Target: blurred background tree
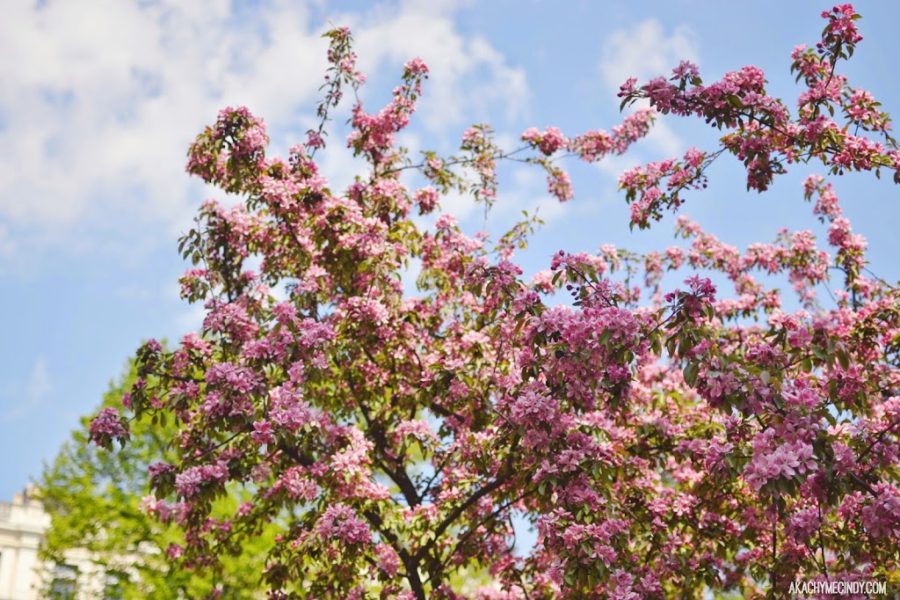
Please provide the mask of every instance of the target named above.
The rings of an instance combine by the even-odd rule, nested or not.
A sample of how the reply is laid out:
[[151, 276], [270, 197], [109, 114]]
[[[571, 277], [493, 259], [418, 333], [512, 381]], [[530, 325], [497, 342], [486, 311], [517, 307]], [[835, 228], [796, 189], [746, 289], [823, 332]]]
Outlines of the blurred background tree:
[[[89, 443], [89, 418], [85, 417], [51, 463], [45, 466], [37, 492], [51, 518], [40, 554], [48, 566], [43, 595], [52, 598], [74, 598], [75, 591], [72, 563], [87, 564], [96, 574], [94, 583], [104, 588], [104, 599], [154, 598], [205, 598], [250, 599], [264, 597], [260, 581], [264, 566], [266, 550], [272, 543], [270, 531], [264, 531], [226, 558], [217, 571], [200, 573], [171, 567], [166, 558], [166, 549], [172, 544], [183, 544], [183, 537], [174, 524], [164, 525], [141, 509], [142, 500], [148, 493], [147, 476], [149, 464], [173, 459], [166, 441], [174, 439], [175, 429], [166, 422], [134, 422], [131, 442], [119, 452], [106, 452]], [[118, 382], [112, 382], [99, 407], [120, 407], [125, 390], [130, 389], [135, 377], [134, 365], [129, 365]], [[216, 501], [218, 511], [232, 515], [243, 498], [227, 494]]]

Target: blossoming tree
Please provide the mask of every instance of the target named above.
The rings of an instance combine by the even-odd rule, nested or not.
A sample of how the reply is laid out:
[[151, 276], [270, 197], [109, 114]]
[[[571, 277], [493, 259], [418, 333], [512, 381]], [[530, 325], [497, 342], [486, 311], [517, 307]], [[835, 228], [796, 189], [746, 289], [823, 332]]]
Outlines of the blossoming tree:
[[[177, 461], [152, 465], [145, 510], [184, 529], [185, 545], [170, 546], [168, 556], [186, 568], [209, 569], [272, 523], [280, 529], [262, 576], [271, 598], [623, 598], [783, 593], [792, 580], [878, 578], [898, 584], [900, 379], [900, 311], [897, 288], [868, 273], [863, 239], [844, 217], [831, 179], [849, 170], [888, 174], [900, 182], [900, 154], [889, 134], [890, 121], [869, 93], [852, 87], [838, 69], [860, 40], [853, 8], [845, 4], [823, 14], [827, 24], [817, 47], [795, 49], [792, 68], [805, 87], [794, 108], [767, 93], [763, 72], [751, 65], [706, 86], [694, 65], [682, 62], [670, 77], [622, 85], [622, 103], [650, 102], [615, 128], [567, 136], [555, 128], [525, 131], [520, 149], [500, 149], [486, 125], [466, 130], [458, 155], [411, 158], [394, 140], [411, 118], [428, 70], [420, 60], [408, 62], [390, 103], [376, 114], [354, 106], [348, 145], [369, 170], [344, 191], [331, 190], [315, 163], [330, 112], [347, 89], [361, 86], [347, 29], [333, 30], [319, 126], [284, 159], [269, 157], [264, 123], [244, 108], [226, 108], [191, 146], [187, 171], [245, 200], [234, 209], [207, 201], [180, 247], [195, 266], [181, 280], [183, 297], [206, 306], [204, 326], [168, 352], [152, 341], [137, 350], [138, 381], [122, 401], [130, 416], [106, 408], [93, 422], [91, 435], [101, 445], [127, 441], [129, 419], [174, 420]], [[594, 162], [625, 151], [651, 127], [655, 112], [701, 118], [723, 132], [718, 147], [631, 169], [619, 181], [632, 210], [631, 225], [644, 228], [684, 203], [691, 189], [703, 188], [708, 165], [731, 155], [746, 165], [748, 187], [762, 192], [791, 165], [818, 166], [803, 186], [814, 215], [829, 225], [828, 252], [805, 230], [739, 251], [682, 217], [677, 224], [683, 244], [639, 257], [604, 245], [596, 255], [558, 251], [546, 269], [527, 282], [512, 257], [531, 232], [525, 221], [494, 242], [464, 234], [448, 213], [423, 229], [411, 214], [437, 211], [442, 195], [459, 188], [489, 206], [496, 200], [496, 163], [513, 158], [546, 170], [549, 191], [563, 202], [573, 197], [563, 158]], [[785, 313], [780, 292], [766, 285], [773, 273], [789, 277], [804, 309]], [[525, 552], [514, 552], [515, 519], [531, 521], [538, 541]], [[236, 488], [253, 497], [226, 518], [213, 509]], [[734, 284], [734, 298], [719, 298], [707, 275], [715, 271]], [[662, 290], [662, 276], [669, 269], [688, 272], [683, 290]], [[400, 277], [414, 258], [422, 264], [415, 290], [403, 288]], [[409, 190], [400, 180], [409, 171], [419, 172], [424, 186]], [[827, 302], [816, 297], [821, 283], [841, 287]], [[485, 585], [458, 585], [466, 576]]]

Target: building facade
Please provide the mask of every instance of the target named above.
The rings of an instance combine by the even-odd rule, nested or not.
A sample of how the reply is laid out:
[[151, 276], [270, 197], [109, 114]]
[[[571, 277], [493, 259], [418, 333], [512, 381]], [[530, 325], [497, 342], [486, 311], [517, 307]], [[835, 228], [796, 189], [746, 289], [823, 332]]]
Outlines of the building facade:
[[34, 497], [33, 488], [28, 488], [23, 492], [15, 495], [11, 502], [0, 502], [0, 600], [42, 600], [48, 598], [56, 600], [80, 600], [115, 599], [114, 586], [107, 582], [105, 574], [99, 570], [85, 551], [74, 550], [66, 554], [65, 564], [47, 565], [40, 560], [38, 552], [44, 533], [50, 524], [50, 515], [46, 513], [40, 501]]
[[0, 502], [0, 600], [31, 600], [39, 598], [42, 569], [38, 557], [38, 550], [44, 532], [50, 523], [50, 517], [45, 512], [41, 503], [29, 495], [30, 489], [22, 493], [16, 494], [11, 502]]

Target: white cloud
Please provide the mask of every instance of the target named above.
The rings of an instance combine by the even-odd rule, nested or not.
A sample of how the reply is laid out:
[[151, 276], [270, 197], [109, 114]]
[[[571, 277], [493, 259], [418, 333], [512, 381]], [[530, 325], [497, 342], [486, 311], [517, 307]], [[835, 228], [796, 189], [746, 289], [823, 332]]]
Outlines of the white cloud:
[[[673, 67], [677, 66], [681, 60], [697, 61], [699, 53], [691, 30], [684, 26], [676, 27], [668, 36], [659, 20], [650, 18], [629, 29], [618, 30], [610, 35], [604, 43], [599, 66], [604, 83], [610, 91], [615, 91], [630, 77], [637, 77], [640, 83], [658, 76], [667, 77]], [[665, 120], [658, 119], [645, 139], [648, 146], [663, 156], [672, 156], [686, 150], [686, 144]], [[609, 172], [618, 161], [610, 161], [602, 169]]]
[[628, 77], [637, 77], [640, 81], [661, 75], [665, 76], [682, 60], [696, 61], [698, 54], [692, 31], [684, 26], [675, 28], [670, 35], [666, 35], [662, 25], [658, 20], [650, 18], [627, 30], [619, 30], [610, 35], [604, 44], [600, 64], [600, 69], [606, 85], [611, 89], [617, 89]]
[[22, 59], [2, 61], [0, 76], [6, 82], [0, 93], [0, 110], [7, 117], [0, 138], [12, 151], [0, 170], [0, 215], [28, 226], [68, 225], [96, 212], [129, 213], [134, 220], [183, 221], [190, 189], [183, 168], [185, 150], [191, 139], [224, 102], [245, 103], [279, 123], [288, 120], [294, 104], [308, 99], [318, 85], [319, 62], [312, 57], [322, 54], [321, 42], [307, 31], [304, 7], [281, 11], [278, 27], [270, 30], [267, 45], [249, 34], [255, 25], [237, 21], [226, 3], [207, 4], [201, 12], [194, 3], [147, 3], [86, 0], [71, 0], [28, 6], [20, 2], [0, 26], [0, 53]]
[[524, 70], [507, 64], [504, 56], [482, 37], [467, 37], [458, 31], [452, 17], [457, 3], [438, 3], [408, 1], [398, 10], [383, 11], [368, 27], [360, 28], [357, 37], [361, 68], [372, 71], [386, 61], [398, 65], [417, 55], [430, 67], [430, 76], [421, 105], [421, 112], [429, 129], [442, 132], [449, 125], [459, 125], [486, 119], [490, 108], [503, 107], [506, 118], [513, 119], [526, 113], [528, 90]]
[[645, 139], [647, 143], [664, 156], [668, 157], [683, 153], [687, 148], [687, 144], [672, 128], [666, 120], [658, 119], [650, 130]]
[[[513, 117], [525, 109], [527, 87], [523, 70], [508, 66], [503, 56], [485, 40], [463, 36], [454, 25], [454, 3], [382, 5], [364, 13], [312, 18], [314, 8], [297, 2], [277, 1], [248, 8], [223, 0], [209, 3], [96, 0], [50, 0], [42, 3], [16, 2], [7, 7], [0, 23], [0, 55], [17, 58], [0, 61], [0, 141], [8, 152], [0, 167], [0, 218], [15, 226], [9, 230], [39, 232], [28, 237], [0, 230], [0, 250], [11, 252], [18, 240], [33, 243], [79, 237], [78, 243], [91, 243], [92, 233], [127, 236], [161, 224], [179, 230], [186, 226], [203, 187], [184, 175], [185, 152], [191, 140], [224, 104], [245, 104], [268, 122], [276, 150], [283, 150], [308, 127], [325, 67], [325, 42], [319, 35], [330, 23], [354, 27], [362, 68], [368, 68], [371, 80], [389, 89], [396, 81], [403, 61], [421, 55], [433, 69], [421, 110], [425, 124], [432, 133], [457, 126], [463, 115], [479, 115], [499, 105]], [[347, 158], [335, 157], [329, 171], [345, 173]]]

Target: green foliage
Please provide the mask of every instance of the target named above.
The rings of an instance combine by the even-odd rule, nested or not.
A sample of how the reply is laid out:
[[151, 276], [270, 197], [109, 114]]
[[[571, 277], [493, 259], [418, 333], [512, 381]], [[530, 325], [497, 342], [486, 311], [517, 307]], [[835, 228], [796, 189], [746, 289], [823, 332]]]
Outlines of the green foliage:
[[[265, 550], [271, 543], [272, 533], [264, 532], [236, 550], [237, 555], [224, 557], [218, 572], [189, 571], [169, 564], [165, 552], [170, 544], [183, 544], [183, 539], [176, 526], [162, 524], [141, 510], [141, 499], [148, 494], [147, 469], [151, 463], [171, 459], [172, 451], [166, 444], [176, 436], [172, 424], [152, 424], [148, 421], [132, 423], [132, 442], [120, 452], [110, 453], [90, 444], [89, 418], [85, 417], [51, 463], [46, 465], [38, 485], [40, 497], [52, 519], [39, 555], [50, 564], [67, 564], [73, 552], [86, 550], [95, 566], [107, 575], [108, 597], [126, 599], [157, 599], [219, 597], [238, 600], [265, 597], [261, 591], [260, 578], [264, 568]], [[135, 372], [132, 364], [117, 383], [112, 383], [99, 408], [120, 406], [123, 394], [134, 382]], [[243, 499], [232, 493], [217, 502], [217, 512], [232, 514]], [[47, 580], [45, 592], [51, 593], [52, 581]]]

